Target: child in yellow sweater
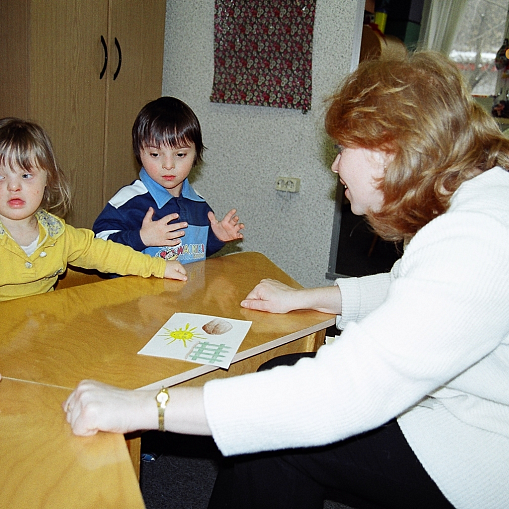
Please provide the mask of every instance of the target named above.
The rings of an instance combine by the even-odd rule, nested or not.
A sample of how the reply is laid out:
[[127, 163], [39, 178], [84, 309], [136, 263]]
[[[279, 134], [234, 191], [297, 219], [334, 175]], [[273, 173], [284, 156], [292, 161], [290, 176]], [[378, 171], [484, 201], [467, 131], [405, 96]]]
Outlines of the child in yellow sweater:
[[0, 301], [52, 291], [59, 275], [64, 273], [68, 264], [84, 268], [126, 275], [131, 274], [145, 277], [156, 276], [186, 281], [186, 269], [177, 261], [167, 261], [140, 253], [127, 246], [94, 238], [94, 233], [90, 230], [67, 225], [64, 220], [47, 211], [54, 211], [64, 214], [69, 209], [70, 199], [69, 186], [56, 161], [50, 139], [43, 129], [37, 124], [14, 118], [5, 118], [0, 120]]

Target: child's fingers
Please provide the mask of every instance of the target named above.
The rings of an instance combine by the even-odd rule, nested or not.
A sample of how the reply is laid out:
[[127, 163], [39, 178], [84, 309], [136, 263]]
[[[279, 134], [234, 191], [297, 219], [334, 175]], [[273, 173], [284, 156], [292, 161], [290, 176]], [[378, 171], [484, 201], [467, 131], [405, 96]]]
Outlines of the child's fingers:
[[209, 211], [207, 215], [209, 220], [211, 223], [212, 224], [218, 223], [218, 222], [214, 213], [215, 212]]
[[[227, 221], [231, 221], [233, 217], [236, 213], [236, 209], [232, 209], [225, 215], [224, 220]], [[238, 222], [238, 217], [236, 219]]]
[[166, 269], [164, 276], [165, 278], [174, 279], [185, 281], [187, 280], [187, 272], [180, 262], [176, 261], [167, 261]]
[[180, 223], [173, 223], [165, 225], [167, 233], [173, 233], [173, 237], [178, 236], [178, 237], [186, 235], [184, 234], [186, 233], [182, 230], [188, 226], [188, 222], [182, 222]]
[[182, 281], [186, 281], [187, 279], [186, 271], [184, 269], [180, 270], [181, 269], [176, 269], [174, 273], [174, 277], [172, 278]]
[[173, 221], [179, 218], [179, 214], [177, 213], [173, 213], [169, 214], [159, 220], [165, 224], [169, 224], [172, 220]]
[[152, 218], [154, 214], [154, 209], [151, 207], [150, 206], [145, 215], [142, 224], [144, 225], [152, 222]]

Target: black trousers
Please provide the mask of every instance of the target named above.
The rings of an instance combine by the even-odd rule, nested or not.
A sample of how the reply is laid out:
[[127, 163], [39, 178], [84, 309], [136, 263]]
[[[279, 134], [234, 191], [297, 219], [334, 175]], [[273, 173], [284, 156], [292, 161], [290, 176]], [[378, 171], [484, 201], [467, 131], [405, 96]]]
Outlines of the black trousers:
[[[402, 509], [449, 509], [453, 508], [423, 468], [405, 439], [396, 421], [391, 419], [385, 426], [327, 446], [286, 450], [227, 458], [220, 469], [208, 509], [228, 508], [249, 509], [253, 508], [304, 509], [323, 509], [324, 500], [334, 500], [358, 509], [377, 509], [381, 508]], [[274, 359], [263, 365], [260, 369], [269, 369], [275, 365], [295, 363], [302, 355], [295, 354]]]

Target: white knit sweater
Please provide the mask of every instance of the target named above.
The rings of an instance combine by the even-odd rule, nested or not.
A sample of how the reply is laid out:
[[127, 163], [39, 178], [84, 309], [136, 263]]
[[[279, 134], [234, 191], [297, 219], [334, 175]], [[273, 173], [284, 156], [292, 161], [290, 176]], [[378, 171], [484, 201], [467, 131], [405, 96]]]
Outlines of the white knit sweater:
[[220, 450], [226, 455], [330, 443], [379, 426], [396, 416], [406, 438], [427, 471], [456, 508], [509, 508], [509, 173], [500, 168], [494, 168], [463, 184], [454, 195], [450, 209], [421, 229], [408, 245], [390, 274], [336, 280], [344, 298], [342, 316], [338, 317], [338, 326], [344, 330], [339, 340], [320, 349], [315, 359], [303, 359], [292, 367], [281, 366], [269, 371], [209, 382], [205, 386], [205, 406], [208, 421]]

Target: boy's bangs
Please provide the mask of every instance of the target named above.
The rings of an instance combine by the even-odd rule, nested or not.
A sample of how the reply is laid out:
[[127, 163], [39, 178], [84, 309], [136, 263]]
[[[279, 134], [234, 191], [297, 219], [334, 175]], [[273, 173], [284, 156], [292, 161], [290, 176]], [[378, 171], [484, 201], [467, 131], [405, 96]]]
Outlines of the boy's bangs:
[[152, 146], [157, 148], [161, 148], [162, 146], [166, 146], [172, 149], [177, 149], [184, 148], [192, 146], [195, 143], [187, 137], [186, 133], [167, 130], [162, 132], [157, 132], [152, 135], [149, 140], [143, 142], [145, 146]]

